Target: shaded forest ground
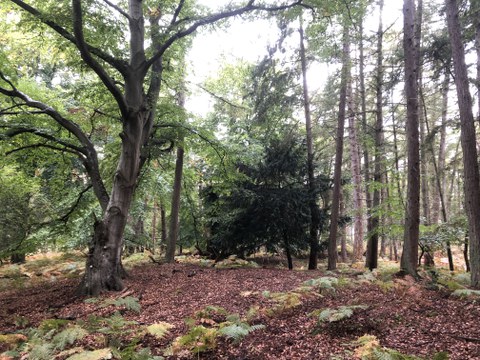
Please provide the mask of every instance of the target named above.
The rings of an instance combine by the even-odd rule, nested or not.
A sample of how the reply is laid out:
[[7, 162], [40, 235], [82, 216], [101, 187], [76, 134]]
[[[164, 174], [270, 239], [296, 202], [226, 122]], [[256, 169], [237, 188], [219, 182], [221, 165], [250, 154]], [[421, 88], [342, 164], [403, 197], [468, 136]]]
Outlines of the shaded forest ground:
[[[163, 264], [144, 263], [132, 268], [123, 293], [109, 293], [98, 299], [74, 298], [81, 263], [70, 259], [45, 263], [41, 270], [30, 265], [0, 271], [2, 288], [0, 294], [0, 335], [0, 345], [1, 359], [21, 358], [38, 359], [81, 359], [80, 355], [89, 351], [90, 359], [120, 358], [125, 359], [152, 359], [156, 356], [173, 359], [378, 359], [383, 354], [401, 353], [428, 359], [446, 359], [444, 352], [452, 359], [480, 359], [480, 298], [463, 290], [468, 277], [463, 274], [452, 275], [446, 272], [424, 273], [422, 282], [394, 276], [399, 264], [383, 263], [380, 271], [371, 273], [354, 266], [343, 266], [337, 272], [315, 271], [290, 271], [267, 264], [259, 268], [249, 268], [247, 263], [232, 261], [221, 268], [213, 268], [206, 260], [182, 258], [185, 263]], [[35, 283], [24, 288], [25, 280]]]

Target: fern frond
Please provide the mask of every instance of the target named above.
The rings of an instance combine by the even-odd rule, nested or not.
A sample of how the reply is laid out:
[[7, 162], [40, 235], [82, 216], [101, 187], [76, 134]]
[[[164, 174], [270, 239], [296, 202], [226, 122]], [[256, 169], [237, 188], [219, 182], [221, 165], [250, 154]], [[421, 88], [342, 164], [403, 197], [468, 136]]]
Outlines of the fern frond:
[[164, 322], [160, 322], [151, 325], [147, 327], [147, 332], [152, 335], [159, 339], [163, 338], [174, 326], [171, 324]]
[[88, 332], [79, 326], [75, 325], [75, 326], [68, 327], [63, 330], [52, 338], [52, 343], [55, 349], [62, 350], [68, 345], [72, 345], [72, 344], [86, 336]]

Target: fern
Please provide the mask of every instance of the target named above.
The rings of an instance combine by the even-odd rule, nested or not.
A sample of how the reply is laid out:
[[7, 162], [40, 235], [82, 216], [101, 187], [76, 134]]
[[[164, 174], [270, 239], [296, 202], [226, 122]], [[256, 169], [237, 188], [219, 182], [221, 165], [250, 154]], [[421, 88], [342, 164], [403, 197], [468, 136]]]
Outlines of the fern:
[[328, 308], [320, 312], [318, 319], [321, 322], [337, 322], [349, 318], [354, 314], [354, 310], [359, 309], [365, 309], [369, 306], [361, 305], [351, 305], [349, 306], [341, 306], [336, 309], [332, 309]]
[[66, 328], [52, 338], [52, 344], [55, 349], [62, 350], [68, 345], [72, 345], [72, 344], [86, 336], [88, 332], [79, 326], [75, 325], [76, 326], [68, 327]]
[[219, 334], [227, 337], [234, 340], [234, 342], [239, 342], [253, 331], [260, 330], [265, 328], [265, 326], [260, 324], [250, 326], [249, 324], [245, 323], [236, 323], [223, 327], [219, 328]]
[[141, 309], [141, 306], [138, 298], [128, 296], [124, 298], [114, 299], [108, 299], [104, 302], [104, 306], [114, 305], [114, 306], [118, 307], [122, 307], [128, 310], [140, 313]]
[[334, 277], [322, 277], [315, 279], [311, 279], [304, 282], [303, 283], [304, 286], [312, 287], [320, 289], [329, 290], [335, 290], [335, 288], [338, 284], [338, 279]]
[[42, 343], [44, 344], [39, 344], [34, 346], [29, 353], [28, 359], [31, 360], [51, 360], [53, 357], [54, 359], [52, 345], [49, 343]]
[[457, 289], [451, 294], [454, 296], [463, 297], [480, 296], [480, 290], [466, 289]]
[[160, 322], [151, 325], [147, 327], [147, 332], [152, 335], [159, 339], [163, 338], [174, 326], [168, 323], [164, 322]]

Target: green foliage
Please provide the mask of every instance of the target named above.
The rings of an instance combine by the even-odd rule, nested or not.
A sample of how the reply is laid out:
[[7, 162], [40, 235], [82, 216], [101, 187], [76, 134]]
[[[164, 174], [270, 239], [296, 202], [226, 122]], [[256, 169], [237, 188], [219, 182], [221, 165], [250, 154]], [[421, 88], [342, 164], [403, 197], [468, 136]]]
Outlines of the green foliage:
[[76, 341], [81, 339], [89, 333], [78, 325], [73, 325], [66, 328], [57, 334], [52, 338], [52, 344], [56, 350], [63, 350], [66, 346], [74, 344]]
[[197, 354], [215, 348], [218, 337], [223, 336], [236, 342], [240, 341], [251, 332], [265, 328], [261, 324], [251, 325], [237, 314], [228, 314], [224, 308], [213, 306], [208, 306], [205, 308], [196, 312], [193, 319], [187, 319], [186, 323], [189, 327], [188, 333], [175, 339], [170, 349], [166, 354], [176, 354], [184, 350]]
[[239, 342], [245, 337], [252, 332], [258, 330], [264, 329], [265, 327], [264, 325], [260, 324], [250, 326], [246, 323], [239, 322], [241, 323], [235, 323], [219, 328], [219, 334], [234, 340], [234, 342]]
[[62, 319], [43, 319], [38, 328], [44, 332], [48, 332], [52, 330], [58, 331], [60, 329], [64, 328], [69, 322], [68, 320]]
[[319, 277], [321, 278], [314, 279], [310, 279], [304, 282], [303, 283], [304, 286], [317, 288], [321, 290], [335, 290], [335, 289], [339, 283], [338, 279], [334, 277]]
[[451, 294], [454, 296], [466, 298], [469, 297], [479, 297], [480, 295], [480, 290], [468, 289], [457, 289]]
[[[351, 317], [354, 313], [355, 310], [362, 309], [366, 309], [369, 307], [365, 305], [351, 305], [347, 306], [341, 306], [335, 309], [328, 308], [323, 310], [318, 314], [318, 318], [319, 322], [338, 322]], [[313, 314], [316, 315], [316, 313]]]
[[126, 310], [133, 311], [139, 313], [140, 313], [141, 309], [141, 306], [138, 298], [128, 296], [124, 298], [112, 299], [108, 299], [104, 301], [103, 306], [108, 306], [113, 305], [117, 307], [121, 307], [125, 309]]
[[44, 343], [33, 346], [33, 347], [29, 353], [29, 359], [34, 360], [51, 360], [53, 357], [53, 349], [51, 344], [49, 343]]

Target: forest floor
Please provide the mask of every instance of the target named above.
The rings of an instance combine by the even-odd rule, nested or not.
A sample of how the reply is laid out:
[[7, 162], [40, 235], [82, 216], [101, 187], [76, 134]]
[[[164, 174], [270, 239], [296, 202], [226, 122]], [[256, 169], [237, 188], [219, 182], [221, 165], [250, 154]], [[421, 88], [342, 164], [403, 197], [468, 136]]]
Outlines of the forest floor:
[[[480, 296], [471, 295], [464, 287], [468, 277], [463, 274], [451, 274], [445, 271], [422, 273], [423, 279], [419, 283], [408, 277], [397, 277], [398, 264], [384, 262], [379, 271], [369, 272], [354, 264], [341, 265], [336, 272], [295, 270], [291, 271], [268, 264], [255, 268], [245, 262], [232, 261], [218, 268], [203, 260], [190, 261], [181, 257], [182, 263], [168, 264], [144, 263], [131, 268], [122, 293], [108, 293], [96, 299], [76, 298], [75, 291], [79, 281], [77, 269], [80, 265], [72, 260], [45, 263], [44, 270], [35, 269], [27, 264], [7, 271], [5, 265], [0, 269], [0, 312], [0, 359], [111, 359], [332, 359], [480, 359]], [[22, 279], [32, 282], [27, 287]]]

